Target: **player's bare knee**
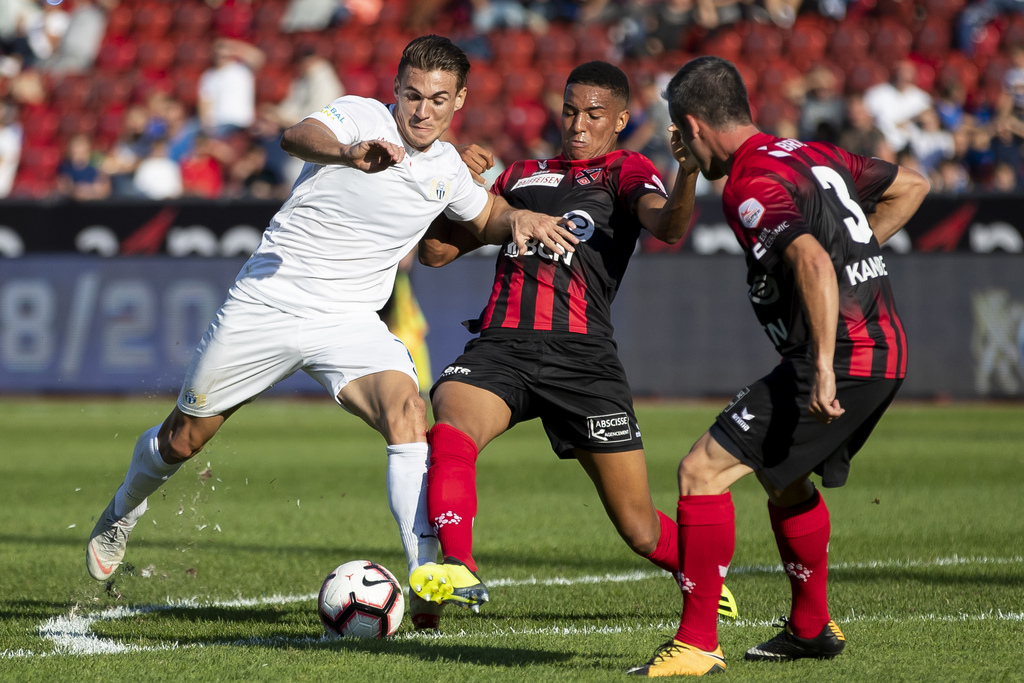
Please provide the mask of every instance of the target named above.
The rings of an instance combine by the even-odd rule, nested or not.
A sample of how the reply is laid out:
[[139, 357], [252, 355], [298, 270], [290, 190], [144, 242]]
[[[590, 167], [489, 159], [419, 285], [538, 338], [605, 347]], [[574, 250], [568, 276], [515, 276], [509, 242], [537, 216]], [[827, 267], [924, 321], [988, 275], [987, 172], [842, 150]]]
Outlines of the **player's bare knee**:
[[390, 444], [409, 443], [424, 440], [426, 433], [426, 402], [417, 394], [413, 393], [405, 397], [400, 406], [387, 412], [383, 417], [381, 431]]
[[699, 444], [694, 446], [690, 453], [681, 460], [678, 471], [680, 495], [715, 495], [723, 492], [715, 482], [719, 472], [706, 450], [699, 448]]
[[660, 524], [655, 525], [645, 524], [637, 524], [621, 530], [620, 534], [632, 551], [642, 556], [650, 555], [657, 547], [660, 536]]

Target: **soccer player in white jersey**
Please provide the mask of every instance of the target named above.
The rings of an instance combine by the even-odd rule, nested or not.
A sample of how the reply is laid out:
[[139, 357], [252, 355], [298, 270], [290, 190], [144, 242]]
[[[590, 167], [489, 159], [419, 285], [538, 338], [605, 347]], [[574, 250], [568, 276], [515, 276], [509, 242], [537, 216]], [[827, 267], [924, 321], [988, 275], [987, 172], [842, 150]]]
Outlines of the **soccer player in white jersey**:
[[376, 315], [391, 293], [397, 266], [442, 211], [488, 242], [501, 243], [511, 232], [522, 247], [532, 237], [565, 254], [577, 240], [553, 217], [514, 209], [475, 183], [453, 146], [438, 140], [465, 101], [469, 62], [462, 50], [441, 36], [418, 37], [404, 49], [395, 81], [396, 104], [389, 107], [372, 99], [344, 96], [283, 132], [282, 148], [306, 163], [289, 197], [266, 229], [261, 244], [241, 270], [188, 367], [177, 404], [165, 421], [140, 435], [124, 480], [97, 522], [87, 547], [87, 567], [95, 580], [109, 580], [124, 556], [129, 534], [146, 508], [146, 500], [186, 461], [198, 453], [236, 409], [300, 368], [324, 386], [338, 403], [381, 433], [387, 442], [387, 491], [410, 568], [436, 559], [437, 544], [426, 516], [424, 482], [428, 461], [425, 404], [418, 394], [416, 369], [405, 347]]

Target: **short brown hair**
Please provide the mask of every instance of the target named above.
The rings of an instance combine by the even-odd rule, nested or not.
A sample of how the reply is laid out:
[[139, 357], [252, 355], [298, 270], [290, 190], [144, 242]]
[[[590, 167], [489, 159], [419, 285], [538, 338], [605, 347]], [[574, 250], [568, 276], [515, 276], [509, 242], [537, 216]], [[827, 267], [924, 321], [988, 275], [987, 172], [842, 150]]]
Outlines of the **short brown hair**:
[[436, 71], [448, 72], [456, 76], [457, 90], [461, 90], [465, 86], [470, 68], [470, 64], [465, 52], [446, 37], [431, 34], [416, 38], [408, 44], [404, 50], [398, 66], [398, 75], [400, 79], [406, 68], [411, 67], [427, 72]]

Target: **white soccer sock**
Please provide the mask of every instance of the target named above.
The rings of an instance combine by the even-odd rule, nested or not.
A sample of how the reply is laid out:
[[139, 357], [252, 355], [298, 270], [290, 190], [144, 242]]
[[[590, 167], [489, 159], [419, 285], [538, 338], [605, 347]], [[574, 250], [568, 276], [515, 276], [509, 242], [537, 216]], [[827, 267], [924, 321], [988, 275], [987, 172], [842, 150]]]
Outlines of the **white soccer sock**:
[[390, 508], [398, 525], [410, 572], [421, 564], [436, 562], [439, 544], [427, 514], [426, 491], [426, 476], [429, 460], [428, 444], [424, 442], [393, 445], [388, 445], [387, 490]]
[[157, 439], [160, 425], [156, 425], [142, 434], [135, 445], [133, 456], [124, 481], [115, 494], [115, 513], [119, 518], [133, 513], [136, 517], [145, 512], [146, 498], [154, 492], [172, 475], [178, 470], [183, 463], [167, 464], [159, 453]]

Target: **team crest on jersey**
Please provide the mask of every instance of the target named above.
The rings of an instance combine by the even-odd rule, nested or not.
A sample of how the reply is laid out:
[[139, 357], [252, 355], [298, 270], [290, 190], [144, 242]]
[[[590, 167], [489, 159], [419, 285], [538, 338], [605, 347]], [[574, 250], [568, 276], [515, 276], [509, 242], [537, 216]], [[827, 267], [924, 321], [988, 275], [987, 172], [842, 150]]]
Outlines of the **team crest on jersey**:
[[757, 227], [765, 212], [764, 206], [754, 198], [749, 198], [740, 205], [738, 211], [741, 222], [748, 228], [753, 228]]
[[448, 191], [448, 184], [444, 180], [436, 179], [431, 182], [430, 194], [439, 201], [445, 199]]
[[602, 172], [602, 168], [594, 168], [590, 169], [585, 169], [578, 171], [575, 175], [575, 180], [577, 184], [585, 186], [597, 182]]

